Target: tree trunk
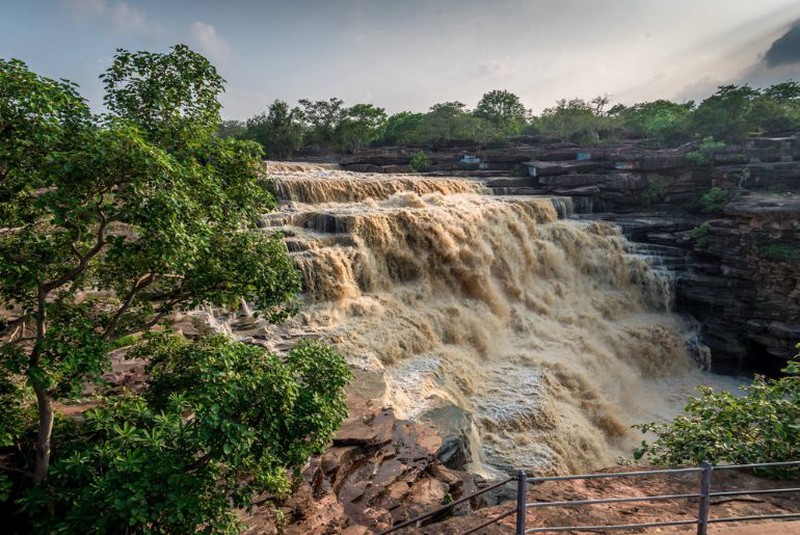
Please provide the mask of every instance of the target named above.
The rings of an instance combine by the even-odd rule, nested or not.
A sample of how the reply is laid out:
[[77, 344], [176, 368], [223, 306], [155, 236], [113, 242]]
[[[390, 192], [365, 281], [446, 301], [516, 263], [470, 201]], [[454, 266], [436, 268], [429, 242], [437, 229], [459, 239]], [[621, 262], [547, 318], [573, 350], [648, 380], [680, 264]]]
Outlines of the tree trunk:
[[44, 388], [38, 385], [34, 385], [34, 389], [37, 399], [39, 418], [39, 427], [37, 439], [35, 465], [33, 477], [34, 484], [38, 484], [46, 478], [49, 470], [51, 437], [53, 428], [54, 416], [51, 396]]

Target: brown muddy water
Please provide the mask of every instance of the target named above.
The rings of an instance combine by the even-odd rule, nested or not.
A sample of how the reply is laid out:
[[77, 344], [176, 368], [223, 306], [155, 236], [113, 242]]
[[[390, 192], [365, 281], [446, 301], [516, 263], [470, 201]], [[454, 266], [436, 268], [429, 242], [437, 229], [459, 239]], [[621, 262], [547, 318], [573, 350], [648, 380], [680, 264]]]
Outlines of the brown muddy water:
[[352, 389], [378, 398], [402, 417], [432, 422], [469, 438], [473, 456], [472, 471], [486, 474], [513, 467], [544, 473], [580, 472], [614, 464], [618, 457], [628, 457], [641, 436], [629, 426], [638, 422], [668, 419], [678, 412], [698, 383], [733, 388], [732, 379], [705, 374], [688, 354], [687, 342], [692, 336], [692, 326], [669, 311], [672, 286], [632, 249], [617, 227], [603, 223], [559, 220], [551, 200], [539, 197], [499, 197], [488, 195], [480, 183], [464, 179], [354, 174], [314, 165], [268, 165], [269, 184], [283, 203], [277, 212], [264, 216], [265, 232], [282, 232], [305, 282], [303, 311], [283, 326], [262, 326], [264, 345], [275, 346], [300, 336], [314, 336], [333, 342], [359, 375]]

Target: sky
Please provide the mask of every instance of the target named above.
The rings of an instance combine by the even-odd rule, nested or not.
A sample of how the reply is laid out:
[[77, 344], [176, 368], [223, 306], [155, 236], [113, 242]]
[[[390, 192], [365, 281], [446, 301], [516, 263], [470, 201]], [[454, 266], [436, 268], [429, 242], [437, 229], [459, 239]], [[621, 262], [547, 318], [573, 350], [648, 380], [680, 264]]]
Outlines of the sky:
[[265, 110], [273, 100], [342, 98], [346, 104], [371, 103], [393, 112], [424, 111], [437, 102], [460, 100], [472, 108], [489, 89], [507, 89], [536, 113], [565, 97], [590, 99], [601, 94], [625, 104], [665, 98], [677, 101], [700, 100], [725, 83], [749, 83], [757, 88], [788, 79], [800, 80], [800, 0], [224, 0], [0, 0], [0, 58], [18, 58], [42, 75], [73, 80], [96, 110], [102, 109], [102, 87], [97, 77], [110, 65], [116, 48], [165, 52], [175, 43], [184, 43], [207, 56], [228, 82], [222, 100], [225, 119], [244, 119]]

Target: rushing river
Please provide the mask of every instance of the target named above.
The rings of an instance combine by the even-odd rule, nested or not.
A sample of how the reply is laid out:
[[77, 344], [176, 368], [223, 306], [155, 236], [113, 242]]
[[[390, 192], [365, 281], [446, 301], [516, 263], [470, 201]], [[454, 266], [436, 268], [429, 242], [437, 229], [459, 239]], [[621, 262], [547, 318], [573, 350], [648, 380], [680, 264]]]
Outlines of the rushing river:
[[286, 325], [266, 329], [266, 345], [310, 335], [333, 342], [360, 376], [352, 388], [377, 397], [401, 416], [457, 427], [470, 439], [475, 471], [507, 466], [559, 473], [589, 470], [613, 464], [618, 456], [628, 456], [641, 437], [629, 427], [634, 423], [675, 415], [697, 384], [726, 382], [701, 371], [686, 350], [692, 327], [669, 311], [671, 287], [632, 248], [616, 227], [603, 223], [559, 220], [553, 202], [545, 198], [489, 196], [478, 182], [452, 178], [421, 178], [405, 175], [359, 175], [312, 166], [277, 165], [268, 169], [271, 186], [283, 204], [278, 211], [265, 217], [265, 232], [281, 231], [304, 278], [306, 306]]

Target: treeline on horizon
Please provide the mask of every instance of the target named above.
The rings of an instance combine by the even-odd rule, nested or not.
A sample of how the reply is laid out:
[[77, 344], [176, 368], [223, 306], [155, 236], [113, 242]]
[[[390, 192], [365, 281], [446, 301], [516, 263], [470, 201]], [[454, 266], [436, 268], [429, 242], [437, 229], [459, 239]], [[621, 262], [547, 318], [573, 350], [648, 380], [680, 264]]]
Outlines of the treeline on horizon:
[[734, 142], [752, 135], [772, 135], [794, 132], [800, 125], [800, 84], [790, 80], [764, 88], [753, 88], [747, 85], [725, 85], [698, 104], [693, 101], [678, 103], [663, 99], [626, 106], [622, 104], [611, 105], [609, 97], [600, 96], [588, 101], [581, 99], [561, 100], [537, 116], [525, 108], [517, 95], [506, 90], [493, 90], [484, 94], [473, 110], [460, 101], [436, 103], [426, 113], [404, 112], [388, 115], [384, 109], [371, 104], [359, 103], [349, 107], [338, 97], [315, 101], [302, 98], [294, 108], [282, 100], [276, 100], [263, 112], [244, 121], [223, 121], [217, 133], [221, 136], [256, 141], [264, 147], [266, 157], [272, 159], [289, 158], [301, 152], [335, 152], [348, 153], [369, 147], [400, 146], [432, 147], [460, 143], [499, 146], [523, 138], [546, 142], [588, 144], [643, 139], [658, 147], [675, 147], [691, 141], [710, 137], [727, 142]]

